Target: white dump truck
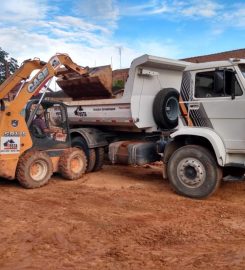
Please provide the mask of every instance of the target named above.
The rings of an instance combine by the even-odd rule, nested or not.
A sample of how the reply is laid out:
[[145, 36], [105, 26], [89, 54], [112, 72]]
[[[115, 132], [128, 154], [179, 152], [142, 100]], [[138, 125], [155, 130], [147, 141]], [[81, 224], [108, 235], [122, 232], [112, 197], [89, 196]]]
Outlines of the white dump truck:
[[[96, 171], [102, 167], [104, 156], [104, 148], [109, 154], [109, 159], [114, 163], [119, 163], [136, 165], [140, 165], [160, 160], [159, 149], [163, 149], [165, 141], [161, 139], [163, 131], [173, 130], [178, 124], [179, 104], [178, 106], [179, 92], [183, 71], [189, 63], [182, 61], [174, 60], [147, 55], [143, 55], [132, 62], [123, 95], [105, 99], [81, 100], [77, 100], [64, 102], [67, 106], [67, 110], [69, 122], [71, 128], [71, 135], [73, 146], [79, 147], [83, 149], [87, 155], [88, 161], [88, 166], [87, 171]], [[69, 82], [69, 89], [71, 89], [70, 83], [73, 82], [73, 77]], [[73, 84], [77, 87], [77, 78]]]
[[134, 60], [130, 68], [127, 83], [122, 97], [108, 99], [72, 101], [66, 102], [69, 120], [72, 127], [71, 134], [73, 145], [84, 149], [88, 158], [88, 171], [98, 170], [102, 165], [104, 149], [109, 152], [109, 158], [112, 163], [135, 164], [139, 165], [158, 160], [163, 160], [163, 177], [169, 179], [174, 190], [180, 194], [195, 198], [203, 198], [212, 194], [217, 188], [222, 178], [228, 175], [244, 176], [245, 160], [245, 135], [244, 131], [245, 119], [245, 60], [240, 59], [196, 64], [145, 55]]

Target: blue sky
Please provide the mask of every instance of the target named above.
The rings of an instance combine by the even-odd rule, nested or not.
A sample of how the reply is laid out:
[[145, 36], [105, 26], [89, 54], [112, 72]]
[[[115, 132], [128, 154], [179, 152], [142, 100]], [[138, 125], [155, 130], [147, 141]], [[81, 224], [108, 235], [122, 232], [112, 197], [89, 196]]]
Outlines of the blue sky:
[[237, 49], [245, 47], [245, 1], [211, 0], [188, 0], [184, 1], [154, 0], [136, 0], [132, 1], [126, 0], [66, 0], [62, 1], [56, 0], [2, 0], [0, 11], [0, 46], [20, 62], [28, 58], [38, 57], [46, 61], [57, 52], [67, 53], [79, 64], [85, 66], [103, 65], [112, 63], [114, 69], [120, 67], [119, 54], [119, 47], [121, 50], [122, 67], [128, 67], [133, 59], [145, 53], [175, 59]]

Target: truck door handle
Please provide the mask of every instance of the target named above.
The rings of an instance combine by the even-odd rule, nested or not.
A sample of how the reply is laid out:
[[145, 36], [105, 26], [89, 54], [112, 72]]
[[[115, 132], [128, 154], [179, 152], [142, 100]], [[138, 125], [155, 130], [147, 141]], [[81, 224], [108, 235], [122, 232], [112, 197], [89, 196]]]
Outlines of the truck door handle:
[[190, 104], [189, 105], [189, 109], [192, 110], [198, 110], [200, 107], [200, 103], [192, 103]]

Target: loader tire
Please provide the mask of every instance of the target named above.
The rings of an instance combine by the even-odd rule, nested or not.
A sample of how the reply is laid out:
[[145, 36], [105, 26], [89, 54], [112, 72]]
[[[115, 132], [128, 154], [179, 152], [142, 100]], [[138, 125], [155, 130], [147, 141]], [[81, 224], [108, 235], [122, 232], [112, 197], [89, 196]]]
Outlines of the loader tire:
[[160, 90], [155, 97], [153, 104], [153, 117], [155, 121], [158, 126], [159, 127], [163, 129], [171, 129], [175, 128], [178, 124], [179, 106], [179, 93], [176, 89], [170, 88], [167, 88]]
[[65, 150], [62, 154], [59, 161], [59, 167], [58, 169], [63, 178], [67, 179], [68, 180], [74, 180], [78, 179], [82, 177], [86, 170], [87, 165], [87, 161], [86, 156], [83, 150], [76, 148], [72, 148]]
[[49, 180], [53, 172], [53, 167], [52, 162], [50, 158], [45, 152], [37, 151], [28, 151], [21, 156], [18, 163], [16, 171], [16, 177], [19, 182], [23, 187], [28, 188], [37, 188], [43, 186], [48, 183]]
[[87, 145], [87, 144], [84, 139], [80, 137], [77, 137], [72, 139], [72, 147], [75, 147], [83, 150], [86, 155], [87, 161], [87, 165], [86, 172], [92, 172], [95, 165], [96, 160], [96, 156], [95, 149], [89, 149]]
[[95, 149], [96, 157], [95, 165], [93, 169], [94, 172], [99, 171], [102, 167], [104, 163], [104, 148], [102, 147], [97, 148]]
[[177, 193], [188, 197], [200, 199], [205, 198], [212, 195], [217, 189], [221, 181], [222, 175], [222, 170], [218, 165], [215, 159], [209, 150], [201, 146], [195, 145], [188, 145], [180, 148], [173, 153], [168, 163], [168, 169], [167, 167], [169, 181], [172, 187]]

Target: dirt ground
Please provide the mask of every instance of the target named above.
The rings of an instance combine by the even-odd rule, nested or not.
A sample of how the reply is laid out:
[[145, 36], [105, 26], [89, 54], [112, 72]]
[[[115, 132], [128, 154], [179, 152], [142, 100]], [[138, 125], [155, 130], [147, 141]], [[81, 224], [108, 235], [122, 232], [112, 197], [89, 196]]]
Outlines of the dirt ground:
[[167, 181], [163, 181], [160, 169], [116, 166], [105, 166], [101, 172], [88, 174], [82, 179], [75, 181], [66, 181], [54, 176], [47, 186], [33, 190], [27, 190], [19, 186], [17, 182], [0, 181], [0, 269], [125, 269], [245, 269], [245, 182], [224, 182], [218, 192], [207, 200], [194, 200], [178, 196], [172, 192]]

